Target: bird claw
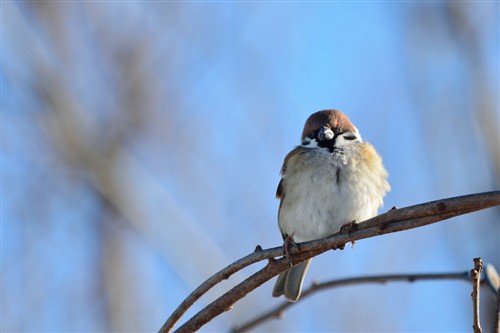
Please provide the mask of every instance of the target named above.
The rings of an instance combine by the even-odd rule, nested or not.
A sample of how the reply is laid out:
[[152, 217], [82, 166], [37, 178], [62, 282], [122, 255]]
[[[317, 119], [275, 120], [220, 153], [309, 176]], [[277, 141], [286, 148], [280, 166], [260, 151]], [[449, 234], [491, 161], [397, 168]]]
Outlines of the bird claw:
[[358, 222], [354, 220], [354, 221], [345, 224], [341, 227], [340, 231], [341, 235], [347, 233], [349, 237], [351, 233], [351, 232], [356, 231], [358, 227]]
[[284, 240], [283, 247], [283, 256], [285, 256], [288, 260], [289, 266], [292, 267], [293, 267], [293, 265], [290, 254], [290, 246], [297, 246], [297, 245], [294, 241], [293, 237], [293, 233], [292, 235], [287, 235]]

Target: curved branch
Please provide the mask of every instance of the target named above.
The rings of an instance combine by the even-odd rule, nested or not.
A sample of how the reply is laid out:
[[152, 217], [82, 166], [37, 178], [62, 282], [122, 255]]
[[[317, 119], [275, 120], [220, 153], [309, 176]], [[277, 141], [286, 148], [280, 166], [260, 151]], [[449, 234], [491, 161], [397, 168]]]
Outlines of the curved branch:
[[[385, 234], [419, 227], [447, 219], [456, 216], [487, 208], [500, 205], [500, 190], [445, 199], [393, 210], [360, 223], [355, 230], [347, 234], [336, 234], [323, 239], [301, 243], [299, 247], [291, 247], [290, 252], [292, 263], [298, 263], [331, 249], [342, 248], [346, 243]], [[288, 261], [283, 259], [277, 260], [270, 260], [266, 267], [254, 274], [200, 311], [179, 328], [177, 332], [191, 332], [197, 330], [216, 316], [229, 309], [234, 303], [259, 286], [278, 274], [288, 269]], [[278, 247], [262, 251], [258, 246], [255, 252], [235, 262], [214, 275], [197, 288], [172, 314], [160, 330], [161, 333], [170, 332], [175, 324], [193, 303], [214, 286], [231, 275], [249, 265], [262, 260], [281, 256], [282, 248]]]
[[282, 247], [277, 247], [263, 251], [261, 247], [257, 246], [254, 252], [236, 261], [215, 274], [205, 281], [188, 296], [177, 308], [170, 316], [162, 327], [159, 332], [169, 332], [186, 311], [203, 295], [209, 290], [222, 281], [228, 279], [231, 275], [252, 264], [270, 258], [280, 256], [282, 253]]
[[[364, 284], [371, 284], [376, 283], [383, 284], [393, 282], [407, 282], [411, 283], [417, 281], [442, 280], [461, 280], [470, 283], [469, 272], [465, 271], [463, 272], [427, 274], [398, 274], [371, 276], [349, 278], [333, 280], [321, 283], [314, 283], [308, 288], [301, 293], [301, 301], [306, 298], [322, 290], [353, 285]], [[231, 332], [236, 333], [245, 332], [266, 321], [273, 318], [280, 318], [285, 310], [299, 302], [287, 302], [285, 301], [262, 315], [255, 318], [239, 326], [235, 326]]]

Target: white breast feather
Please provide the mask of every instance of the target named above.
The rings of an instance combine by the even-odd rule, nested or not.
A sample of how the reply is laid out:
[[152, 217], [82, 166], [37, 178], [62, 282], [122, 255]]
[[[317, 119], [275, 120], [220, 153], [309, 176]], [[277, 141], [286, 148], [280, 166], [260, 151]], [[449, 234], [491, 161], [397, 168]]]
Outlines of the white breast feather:
[[[383, 197], [390, 187], [385, 178], [387, 174], [380, 161], [378, 168], [370, 170], [369, 165], [360, 160], [349, 160], [345, 154], [339, 155], [332, 154], [328, 150], [320, 148], [310, 149], [302, 149], [298, 155], [291, 158], [282, 176], [284, 181], [283, 186], [284, 195], [279, 214], [279, 225], [283, 234], [293, 235], [295, 241], [299, 242], [322, 238], [337, 233], [344, 224], [354, 221], [361, 222], [375, 215], [382, 204]], [[359, 149], [363, 144], [351, 149]]]

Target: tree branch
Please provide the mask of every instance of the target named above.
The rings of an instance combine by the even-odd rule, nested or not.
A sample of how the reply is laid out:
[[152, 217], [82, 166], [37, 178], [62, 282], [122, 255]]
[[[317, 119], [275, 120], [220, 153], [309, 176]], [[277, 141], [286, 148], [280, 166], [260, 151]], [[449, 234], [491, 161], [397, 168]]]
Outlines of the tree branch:
[[473, 290], [471, 295], [473, 303], [473, 327], [474, 333], [482, 333], [480, 322], [480, 281], [483, 264], [481, 258], [474, 258], [474, 268], [470, 272], [470, 276], [472, 280], [473, 286]]
[[[447, 219], [456, 216], [495, 206], [500, 205], [500, 191], [495, 191], [445, 199], [393, 210], [358, 224], [357, 229], [347, 234], [336, 234], [323, 239], [300, 243], [298, 247], [290, 248], [291, 259], [294, 265], [331, 249], [342, 248], [346, 243], [385, 234], [419, 227]], [[272, 259], [282, 255], [282, 247], [263, 250], [258, 246], [253, 253], [228, 266], [207, 280], [188, 296], [167, 320], [160, 330], [161, 333], [170, 332], [175, 324], [193, 303], [214, 286], [236, 272], [256, 262], [266, 259], [271, 259], [265, 267], [233, 288], [200, 311], [180, 327], [176, 332], [191, 332], [197, 330], [209, 321], [223, 312], [229, 310], [232, 305], [247, 294], [275, 276], [289, 268], [288, 260], [284, 258], [277, 260]]]

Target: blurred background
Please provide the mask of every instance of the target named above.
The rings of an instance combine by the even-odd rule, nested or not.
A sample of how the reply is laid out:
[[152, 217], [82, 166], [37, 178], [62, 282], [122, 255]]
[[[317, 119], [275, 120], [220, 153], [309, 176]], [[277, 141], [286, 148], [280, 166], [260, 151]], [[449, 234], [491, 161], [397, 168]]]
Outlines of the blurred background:
[[[349, 2], [316, 3], [69, 1], [1, 1], [2, 172], [1, 242], [2, 332], [154, 332], [187, 295], [209, 276], [260, 246], [267, 248], [281, 245], [275, 193], [283, 158], [299, 141], [304, 121], [312, 112], [330, 107], [344, 111], [384, 158], [392, 186], [382, 211], [442, 198], [498, 189], [500, 184], [500, 11], [498, 2]], [[257, 331], [435, 332], [470, 331], [472, 323], [471, 285], [463, 281], [347, 287], [324, 292], [294, 306], [283, 318], [259, 326]], [[313, 260], [306, 282], [375, 274], [465, 271], [472, 268], [475, 256], [500, 268], [500, 212], [498, 207], [423, 228], [361, 241], [353, 248], [327, 253]], [[283, 302], [270, 296], [274, 280], [261, 287], [204, 327], [203, 331], [224, 332]], [[265, 261], [232, 277], [199, 301], [180, 322], [193, 315], [219, 295], [265, 265]], [[491, 329], [492, 294], [482, 293], [483, 328]]]

